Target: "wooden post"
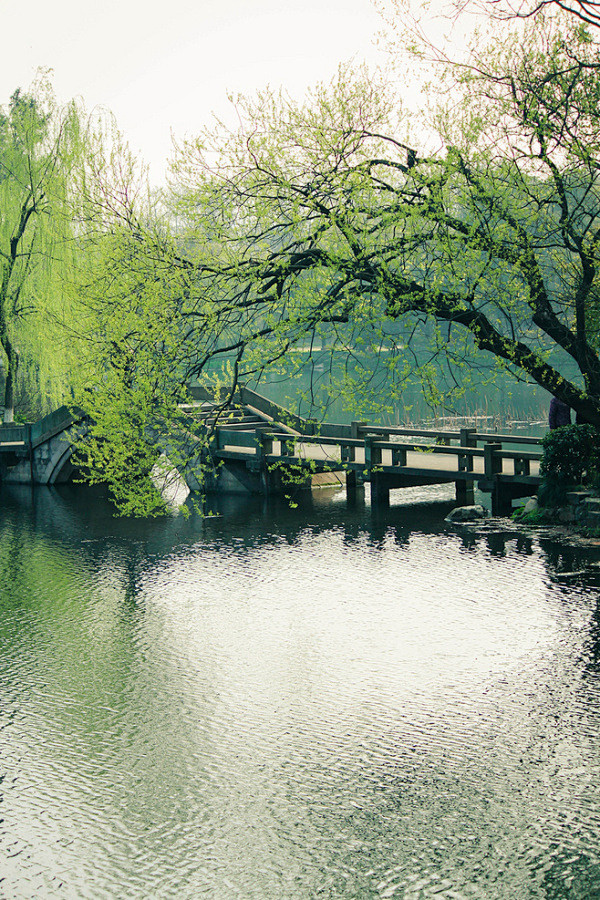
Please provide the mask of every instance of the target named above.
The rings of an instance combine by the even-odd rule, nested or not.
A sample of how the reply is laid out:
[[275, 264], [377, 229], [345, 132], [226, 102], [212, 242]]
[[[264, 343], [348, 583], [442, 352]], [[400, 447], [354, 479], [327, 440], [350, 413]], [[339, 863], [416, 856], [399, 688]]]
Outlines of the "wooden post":
[[407, 462], [407, 452], [405, 448], [398, 447], [400, 448], [393, 448], [391, 452], [392, 456], [392, 466], [406, 466]]
[[377, 471], [377, 467], [381, 465], [381, 456], [382, 452], [380, 448], [372, 446], [379, 438], [372, 435], [365, 435], [364, 441], [365, 451], [365, 468], [369, 474], [371, 489], [371, 506], [389, 506], [389, 491], [388, 480], [384, 474]]
[[355, 495], [357, 488], [357, 479], [355, 470], [347, 469], [345, 476], [346, 486], [346, 490], [348, 495]]
[[474, 505], [474, 482], [463, 479], [457, 479], [455, 483], [455, 490], [456, 502], [461, 506]]
[[340, 452], [341, 462], [344, 464], [354, 462], [355, 456], [354, 451], [355, 447], [342, 444], [340, 446]]
[[502, 450], [502, 444], [498, 442], [486, 443], [484, 447], [484, 472], [487, 479], [494, 480], [494, 476], [502, 472], [502, 459], [498, 452]]
[[512, 509], [512, 498], [511, 485], [503, 485], [501, 481], [495, 480], [493, 486], [491, 496], [492, 504], [492, 515], [499, 516], [510, 516]]
[[[365, 427], [368, 423], [361, 421], [353, 421], [351, 424], [351, 437], [355, 440], [360, 440], [362, 436], [361, 433], [361, 429]], [[357, 462], [356, 452], [357, 448], [355, 446], [352, 451], [354, 461]], [[361, 479], [364, 482], [365, 479], [358, 474], [357, 479], [360, 483]], [[366, 463], [365, 466], [366, 469]]]
[[280, 453], [282, 457], [287, 457], [293, 455], [291, 451], [291, 445], [293, 444], [294, 440], [293, 436], [290, 435], [289, 439], [283, 436], [280, 437]]
[[[455, 494], [457, 503], [461, 505], [474, 505], [474, 481], [463, 478], [455, 481]], [[460, 446], [465, 448], [472, 447], [476, 447], [477, 442], [474, 436], [477, 433], [475, 428], [460, 428]], [[458, 455], [458, 471], [473, 472], [473, 456], [468, 453]]]
[[256, 438], [257, 454], [258, 455], [260, 447], [260, 455], [262, 456], [274, 453], [273, 452], [274, 439], [271, 433], [267, 432], [255, 431]]
[[366, 473], [370, 474], [372, 467], [372, 449], [373, 435], [365, 435], [364, 440], [364, 448], [365, 470]]
[[510, 514], [511, 506], [510, 492], [504, 492], [502, 483], [497, 477], [502, 471], [502, 460], [500, 453], [502, 447], [502, 443], [486, 443], [484, 447], [484, 470], [486, 478], [490, 484], [491, 488], [492, 512], [493, 515], [506, 515]]
[[355, 462], [355, 446], [340, 444], [340, 450], [341, 460], [342, 464], [346, 466], [345, 471], [345, 476], [346, 490], [348, 495], [354, 495], [357, 488], [357, 471], [349, 466]]
[[460, 428], [460, 445], [466, 447], [477, 447], [477, 441], [474, 436], [476, 433], [476, 429], [473, 427], [466, 428]]
[[256, 446], [256, 461], [254, 465], [259, 473], [262, 486], [262, 493], [267, 497], [271, 492], [271, 480], [270, 475], [265, 457], [265, 451], [272, 451], [273, 440], [270, 434], [257, 431], [255, 432]]
[[516, 458], [514, 461], [514, 472], [515, 476], [530, 476], [530, 460], [526, 458]]
[[370, 472], [373, 468], [381, 465], [382, 459], [382, 452], [381, 448], [372, 445], [380, 440], [378, 436], [370, 435], [365, 435], [364, 441], [365, 453], [365, 469]]

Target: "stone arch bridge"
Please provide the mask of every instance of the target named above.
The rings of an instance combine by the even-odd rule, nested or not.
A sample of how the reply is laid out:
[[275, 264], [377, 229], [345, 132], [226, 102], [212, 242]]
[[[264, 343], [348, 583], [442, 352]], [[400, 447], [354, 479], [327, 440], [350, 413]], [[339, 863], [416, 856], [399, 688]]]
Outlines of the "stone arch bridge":
[[63, 406], [32, 424], [0, 424], [0, 482], [18, 484], [35, 484], [50, 485], [67, 482], [72, 479], [74, 468], [72, 461], [73, 441], [82, 431], [82, 414]]

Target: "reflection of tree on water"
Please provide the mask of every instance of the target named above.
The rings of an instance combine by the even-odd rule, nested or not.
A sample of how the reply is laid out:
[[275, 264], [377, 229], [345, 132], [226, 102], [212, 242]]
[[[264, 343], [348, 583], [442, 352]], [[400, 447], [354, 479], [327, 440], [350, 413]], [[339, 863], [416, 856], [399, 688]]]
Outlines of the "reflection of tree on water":
[[[0, 644], [8, 658], [0, 668], [0, 733], [13, 724], [20, 712], [29, 692], [26, 682], [13, 676], [12, 668], [16, 662], [28, 669], [35, 667], [36, 657], [34, 646], [43, 646], [43, 634], [24, 599], [34, 569], [40, 567], [33, 551], [35, 543], [29, 531], [18, 529], [9, 517], [6, 521], [0, 521]], [[3, 793], [0, 789], [0, 800]]]
[[533, 552], [533, 541], [531, 537], [494, 525], [481, 527], [482, 526], [459, 526], [452, 529], [466, 551], [476, 552], [484, 543], [491, 557], [504, 558], [511, 554], [531, 556]]
[[587, 644], [588, 657], [586, 667], [590, 673], [596, 677], [600, 676], [600, 599], [593, 612], [590, 622], [589, 638]]
[[583, 848], [579, 854], [574, 854], [572, 848], [566, 849], [554, 843], [549, 849], [548, 859], [544, 861], [543, 887], [545, 900], [591, 900], [600, 896], [600, 870], [597, 860], [592, 853], [588, 852]]
[[531, 555], [533, 552], [533, 543], [532, 539], [524, 535], [515, 535], [514, 532], [498, 531], [490, 531], [485, 538], [487, 546], [491, 555], [499, 558], [506, 557], [507, 553], [507, 546], [510, 545], [510, 552], [522, 555]]
[[[27, 882], [27, 896], [44, 896], [52, 873], [52, 891], [64, 889], [74, 896], [89, 895], [89, 870], [105, 870], [108, 851], [112, 865], [124, 865], [116, 846], [136, 847], [142, 858], [160, 858], [165, 841], [160, 829], [179, 820], [180, 798], [190, 788], [188, 747], [198, 742], [193, 723], [182, 720], [176, 699], [181, 692], [181, 674], [173, 660], [152, 641], [140, 581], [150, 562], [142, 543], [124, 540], [122, 522], [105, 529], [102, 502], [78, 504], [71, 504], [59, 493], [41, 489], [28, 506], [21, 491], [3, 492], [0, 514], [0, 726], [4, 732], [0, 777], [10, 773], [1, 789], [4, 817], [0, 829], [0, 843], [10, 840], [11, 860], [3, 865], [2, 882], [12, 896], [25, 896], [23, 882]], [[116, 844], [105, 848], [105, 840], [90, 843], [90, 822], [104, 821]], [[51, 823], [46, 823], [48, 796], [52, 798]], [[209, 704], [213, 686], [206, 684], [206, 699]]]
[[[579, 593], [582, 616], [573, 663], [573, 679], [563, 703], [561, 715], [563, 727], [571, 723], [571, 744], [582, 758], [598, 757], [598, 737], [600, 726], [600, 702], [598, 678], [600, 674], [600, 571], [597, 567], [599, 548], [572, 546], [542, 538], [538, 541], [545, 557], [545, 563], [554, 595], [564, 599], [566, 615], [572, 619], [574, 597]], [[572, 840], [568, 850], [557, 841], [550, 845], [542, 866], [544, 896], [552, 900], [586, 900], [600, 896], [600, 868], [596, 854], [590, 851], [597, 828], [597, 804], [591, 792], [583, 791], [581, 795], [572, 799], [588, 808], [587, 822], [582, 816], [583, 825], [574, 825], [572, 820], [567, 823], [572, 832]], [[568, 770], [568, 765], [559, 756], [557, 760], [556, 787], [560, 787], [561, 768]], [[595, 775], [590, 771], [590, 784], [597, 783], [600, 775], [600, 765], [596, 765]], [[580, 760], [576, 759], [574, 765], [581, 765]]]
[[[357, 492], [359, 502], [341, 492], [320, 491], [298, 495], [294, 509], [282, 498], [219, 496], [210, 498], [215, 517], [203, 518], [192, 512], [188, 519], [181, 516], [147, 520], [115, 519], [111, 506], [100, 491], [65, 484], [59, 488], [32, 490], [28, 487], [4, 486], [2, 496], [5, 517], [45, 535], [54, 542], [85, 556], [86, 564], [96, 571], [110, 550], [113, 563], [123, 572], [125, 596], [132, 601], [139, 592], [140, 574], [149, 564], [171, 555], [180, 547], [193, 546], [199, 540], [240, 539], [240, 546], [259, 549], [281, 536], [289, 543], [297, 542], [311, 529], [315, 534], [327, 528], [341, 529], [348, 544], [365, 540], [377, 547], [392, 534], [398, 546], [404, 546], [413, 531], [432, 533], [452, 533], [466, 550], [476, 549], [484, 541], [491, 556], [505, 558], [508, 552], [529, 555], [533, 552], [534, 537], [498, 526], [447, 527], [443, 519], [454, 504], [451, 500], [421, 500], [406, 502], [407, 494], [403, 492], [402, 501], [387, 508], [366, 506], [364, 491]], [[539, 544], [543, 548], [550, 578], [577, 574], [593, 585], [600, 583], [600, 571], [590, 567], [590, 556], [600, 555], [600, 551], [563, 545], [540, 537]], [[22, 577], [19, 567], [14, 565], [18, 547], [15, 552], [5, 554], [6, 578]]]

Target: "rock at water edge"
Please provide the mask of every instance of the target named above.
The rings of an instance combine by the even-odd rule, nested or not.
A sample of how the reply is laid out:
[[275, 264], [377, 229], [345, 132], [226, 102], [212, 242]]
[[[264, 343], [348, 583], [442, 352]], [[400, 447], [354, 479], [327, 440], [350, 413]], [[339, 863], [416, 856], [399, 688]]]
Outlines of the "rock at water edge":
[[488, 510], [483, 506], [479, 504], [469, 506], [459, 507], [452, 510], [444, 520], [448, 522], [465, 522], [481, 520], [487, 518], [489, 514]]

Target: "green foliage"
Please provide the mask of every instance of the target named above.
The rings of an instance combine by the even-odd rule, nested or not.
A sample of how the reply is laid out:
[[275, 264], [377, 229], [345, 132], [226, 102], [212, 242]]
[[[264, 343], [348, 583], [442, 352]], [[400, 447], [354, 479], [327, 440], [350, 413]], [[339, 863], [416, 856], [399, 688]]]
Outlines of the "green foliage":
[[[176, 435], [180, 418], [178, 403], [184, 396], [178, 376], [178, 349], [181, 343], [174, 311], [177, 307], [177, 293], [171, 290], [169, 274], [153, 256], [154, 243], [149, 240], [144, 248], [128, 228], [119, 228], [111, 234], [96, 234], [85, 255], [80, 269], [81, 327], [86, 339], [81, 344], [81, 357], [75, 375], [75, 403], [84, 410], [91, 422], [88, 432], [79, 445], [77, 458], [88, 482], [107, 484], [118, 511], [124, 515], [157, 515], [166, 512], [165, 504], [150, 476], [167, 441], [171, 460], [175, 465], [182, 460], [183, 446], [177, 444]], [[134, 248], [137, 262], [135, 270], [128, 264]]]
[[540, 474], [544, 479], [573, 484], [580, 483], [583, 479], [585, 473], [589, 473], [597, 460], [599, 435], [597, 430], [589, 424], [569, 425], [557, 428], [547, 433], [542, 440], [544, 451], [542, 460], [540, 464]]
[[75, 463], [83, 472], [86, 482], [107, 484], [119, 515], [148, 517], [165, 514], [165, 503], [150, 477], [159, 455], [158, 449], [145, 439], [142, 431], [135, 427], [135, 419], [127, 418], [127, 430], [116, 430], [123, 420], [112, 419], [113, 428], [108, 428], [105, 420], [94, 424], [86, 440], [80, 444], [73, 457]]
[[567, 503], [567, 496], [568, 490], [572, 487], [572, 483], [558, 480], [549, 479], [542, 481], [538, 489], [538, 499], [541, 507], [552, 509], [563, 506]]
[[569, 425], [557, 428], [545, 435], [542, 441], [544, 452], [540, 467], [540, 474], [543, 480], [538, 493], [540, 504], [546, 507], [556, 507], [564, 504], [568, 488], [586, 481], [590, 482], [595, 479], [600, 458], [599, 433], [592, 425]]
[[525, 513], [523, 506], [513, 512], [511, 516], [512, 520], [521, 524], [536, 526], [534, 525], [544, 524], [545, 519], [542, 513], [538, 510], [533, 510]]
[[[580, 28], [560, 30], [539, 22], [522, 36], [507, 36], [507, 46], [485, 47], [464, 70], [447, 66], [447, 92], [452, 98], [450, 111], [440, 107], [435, 122], [442, 151], [427, 157], [408, 148], [411, 123], [385, 84], [377, 84], [369, 74], [342, 70], [330, 87], [318, 86], [303, 104], [269, 92], [237, 102], [239, 129], [228, 132], [222, 127], [182, 146], [174, 163], [171, 205], [185, 239], [182, 248], [200, 283], [209, 280], [223, 340], [216, 353], [235, 346], [241, 377], [248, 377], [276, 361], [284, 375], [293, 376], [293, 355], [300, 346], [311, 351], [326, 337], [332, 350], [347, 354], [343, 371], [327, 370], [327, 393], [336, 392], [357, 415], [375, 402], [397, 408], [407, 386], [417, 379], [430, 404], [445, 407], [465, 394], [471, 380], [486, 381], [494, 372], [473, 376], [472, 362], [487, 354], [491, 364], [527, 381], [534, 381], [600, 424], [600, 370], [593, 319], [597, 221], [600, 199], [593, 161], [600, 152], [596, 97], [600, 95], [598, 48]], [[309, 397], [323, 403], [316, 378]], [[379, 362], [376, 367], [359, 364], [366, 354]]]
[[68, 375], [72, 366], [73, 343], [65, 338], [64, 323], [72, 324], [75, 313], [63, 283], [70, 275], [76, 253], [75, 234], [71, 211], [73, 175], [83, 143], [80, 111], [72, 104], [62, 109], [56, 105], [48, 79], [42, 74], [27, 93], [15, 91], [6, 110], [0, 111], [0, 314], [0, 348], [5, 370], [5, 396], [0, 399], [10, 419], [15, 402], [30, 418], [46, 412], [64, 400], [68, 393]]
[[[290, 379], [312, 365], [312, 377], [304, 398], [311, 415], [323, 414], [333, 394], [357, 416], [374, 408], [390, 412], [401, 404], [407, 386], [417, 380], [428, 402], [443, 408], [502, 371], [546, 389], [600, 427], [600, 364], [595, 317], [597, 270], [600, 259], [600, 137], [597, 114], [600, 83], [598, 47], [580, 28], [559, 29], [540, 20], [503, 44], [483, 50], [464, 69], [446, 68], [452, 109], [439, 108], [435, 118], [437, 152], [428, 155], [412, 149], [407, 140], [421, 125], [407, 117], [389, 88], [366, 72], [342, 70], [330, 86], [319, 85], [302, 104], [272, 92], [236, 102], [239, 126], [230, 131], [221, 126], [178, 148], [170, 185], [159, 206], [146, 196], [124, 152], [92, 153], [83, 186], [86, 272], [78, 292], [87, 306], [83, 387], [80, 402], [87, 405], [104, 443], [115, 433], [129, 434], [146, 472], [145, 443], [157, 438], [185, 463], [187, 439], [176, 410], [189, 382], [216, 371], [232, 392], [238, 382], [256, 380], [268, 369]], [[110, 453], [93, 453], [95, 470], [116, 483]], [[124, 466], [129, 460], [117, 445], [113, 455]], [[317, 347], [324, 363], [313, 366]], [[482, 375], [482, 358], [491, 363]]]

